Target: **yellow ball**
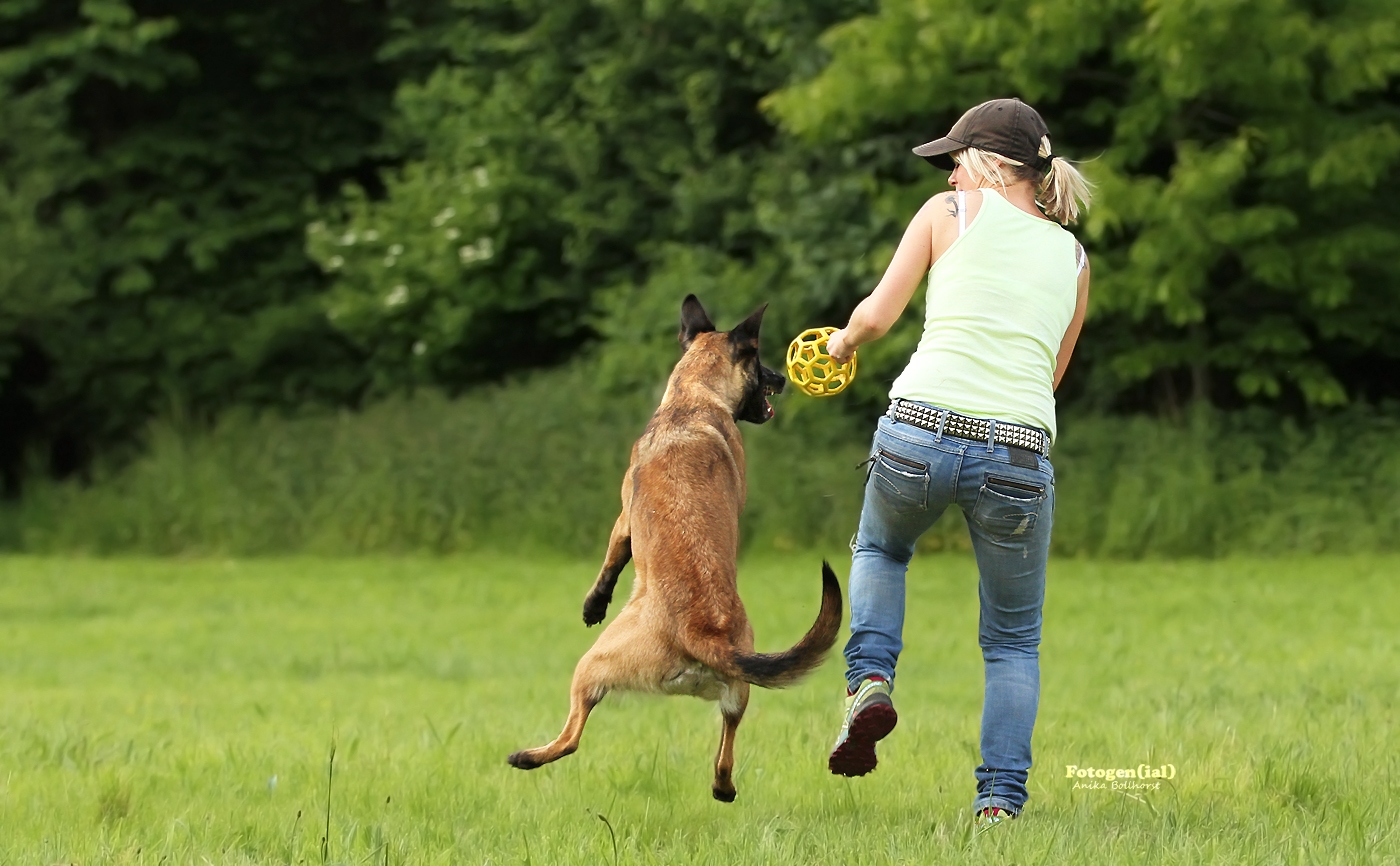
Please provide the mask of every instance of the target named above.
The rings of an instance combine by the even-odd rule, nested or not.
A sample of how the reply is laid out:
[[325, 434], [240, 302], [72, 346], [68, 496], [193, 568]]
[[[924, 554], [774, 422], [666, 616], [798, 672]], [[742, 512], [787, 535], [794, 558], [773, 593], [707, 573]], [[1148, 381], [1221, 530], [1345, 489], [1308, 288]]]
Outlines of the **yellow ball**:
[[807, 329], [791, 342], [787, 352], [786, 369], [790, 380], [801, 390], [810, 395], [820, 397], [835, 395], [846, 388], [854, 379], [856, 371], [856, 359], [855, 355], [845, 364], [838, 364], [826, 351], [827, 338], [838, 330], [833, 327]]

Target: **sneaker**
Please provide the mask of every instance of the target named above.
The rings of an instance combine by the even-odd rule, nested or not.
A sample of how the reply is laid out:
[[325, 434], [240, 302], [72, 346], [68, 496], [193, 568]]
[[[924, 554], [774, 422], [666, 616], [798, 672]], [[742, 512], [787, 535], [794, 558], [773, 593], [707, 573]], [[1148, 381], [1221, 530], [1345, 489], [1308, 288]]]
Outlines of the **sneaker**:
[[1015, 819], [1018, 815], [1000, 807], [983, 808], [977, 811], [974, 818], [974, 835], [980, 835], [997, 825]]
[[897, 715], [892, 701], [889, 684], [883, 680], [865, 678], [853, 695], [847, 697], [843, 725], [829, 758], [830, 773], [849, 777], [862, 776], [873, 770], [877, 763], [875, 743], [890, 733], [896, 725]]

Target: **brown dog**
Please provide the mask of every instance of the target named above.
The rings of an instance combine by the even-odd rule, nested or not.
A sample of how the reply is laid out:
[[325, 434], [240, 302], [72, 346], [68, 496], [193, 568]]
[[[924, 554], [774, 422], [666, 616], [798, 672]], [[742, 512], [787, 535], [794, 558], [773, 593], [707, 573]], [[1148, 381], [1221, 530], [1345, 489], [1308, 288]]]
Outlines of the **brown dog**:
[[578, 664], [572, 681], [570, 714], [561, 735], [547, 746], [512, 753], [507, 760], [517, 768], [532, 769], [575, 752], [590, 710], [612, 689], [687, 695], [720, 701], [723, 726], [712, 791], [714, 798], [730, 803], [737, 794], [732, 780], [734, 736], [748, 703], [750, 684], [773, 688], [792, 684], [818, 665], [835, 640], [843, 612], [840, 587], [828, 564], [823, 564], [823, 599], [815, 624], [796, 645], [783, 653], [754, 654], [753, 633], [737, 590], [738, 518], [746, 499], [745, 457], [737, 420], [763, 424], [774, 415], [767, 397], [783, 390], [784, 378], [759, 362], [758, 336], [764, 307], [728, 333], [718, 333], [693, 294], [683, 302], [680, 339], [684, 352], [672, 374], [660, 406], [634, 448], [622, 488], [622, 511], [614, 526], [601, 572], [584, 601], [583, 619], [590, 626], [603, 620], [618, 576], [629, 560], [636, 560], [632, 597]]

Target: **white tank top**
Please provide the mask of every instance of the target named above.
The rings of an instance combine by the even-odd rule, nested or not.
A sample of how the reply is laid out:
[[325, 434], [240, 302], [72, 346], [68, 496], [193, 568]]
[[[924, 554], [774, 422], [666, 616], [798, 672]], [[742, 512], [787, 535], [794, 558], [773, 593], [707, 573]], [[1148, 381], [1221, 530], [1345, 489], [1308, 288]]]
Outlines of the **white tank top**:
[[974, 220], [930, 269], [925, 323], [922, 338], [908, 365], [891, 387], [890, 397], [928, 402], [969, 416], [994, 419], [1043, 429], [1055, 440], [1056, 431], [1053, 380], [1058, 350], [1075, 311], [1080, 264], [1074, 237], [1057, 223], [1023, 212], [991, 189], [983, 189], [983, 204]]

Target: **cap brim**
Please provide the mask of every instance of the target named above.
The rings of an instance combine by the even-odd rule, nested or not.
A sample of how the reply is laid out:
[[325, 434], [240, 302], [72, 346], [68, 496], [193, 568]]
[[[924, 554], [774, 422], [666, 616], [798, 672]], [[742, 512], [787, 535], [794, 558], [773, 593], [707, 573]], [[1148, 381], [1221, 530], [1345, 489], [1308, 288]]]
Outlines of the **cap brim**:
[[964, 149], [967, 145], [950, 137], [945, 137], [923, 144], [912, 149], [913, 153], [924, 158], [936, 167], [951, 170], [955, 168], [955, 164], [949, 155], [953, 151]]

